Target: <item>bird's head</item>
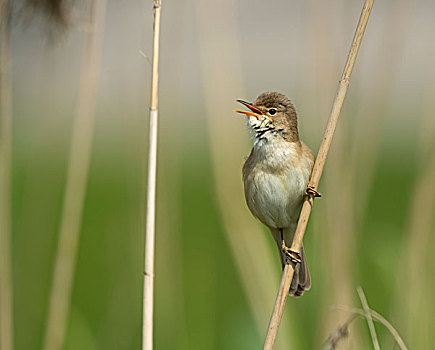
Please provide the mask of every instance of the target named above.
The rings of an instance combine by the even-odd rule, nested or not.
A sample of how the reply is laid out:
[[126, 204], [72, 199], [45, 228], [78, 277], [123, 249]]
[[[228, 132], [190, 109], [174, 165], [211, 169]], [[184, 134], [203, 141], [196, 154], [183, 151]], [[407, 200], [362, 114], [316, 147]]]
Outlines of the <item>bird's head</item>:
[[237, 110], [236, 112], [246, 115], [248, 119], [247, 125], [256, 133], [256, 137], [261, 139], [273, 134], [281, 135], [285, 139], [291, 142], [295, 142], [299, 140], [297, 124], [297, 117], [295, 109], [290, 100], [284, 95], [278, 92], [266, 92], [259, 95], [255, 101], [251, 103], [238, 99], [237, 101], [247, 107], [251, 111], [245, 111]]

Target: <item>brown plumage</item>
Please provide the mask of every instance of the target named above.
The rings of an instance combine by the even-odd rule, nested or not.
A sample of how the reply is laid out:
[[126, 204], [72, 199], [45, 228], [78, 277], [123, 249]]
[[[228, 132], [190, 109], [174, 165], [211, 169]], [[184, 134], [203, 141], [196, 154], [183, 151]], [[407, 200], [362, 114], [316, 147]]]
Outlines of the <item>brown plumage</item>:
[[[254, 132], [254, 145], [250, 154], [243, 167], [243, 177], [246, 202], [253, 215], [269, 228], [277, 244], [280, 254], [281, 262], [283, 268], [286, 261], [286, 256], [282, 249], [282, 239], [287, 247], [291, 246], [299, 215], [314, 161], [314, 157], [311, 149], [299, 139], [296, 110], [290, 100], [282, 94], [277, 92], [267, 92], [258, 96], [252, 104], [238, 100], [252, 111], [237, 111], [248, 116], [248, 125]], [[312, 286], [304, 251], [302, 246], [301, 253], [301, 263], [297, 264], [289, 292], [291, 295], [300, 296]]]

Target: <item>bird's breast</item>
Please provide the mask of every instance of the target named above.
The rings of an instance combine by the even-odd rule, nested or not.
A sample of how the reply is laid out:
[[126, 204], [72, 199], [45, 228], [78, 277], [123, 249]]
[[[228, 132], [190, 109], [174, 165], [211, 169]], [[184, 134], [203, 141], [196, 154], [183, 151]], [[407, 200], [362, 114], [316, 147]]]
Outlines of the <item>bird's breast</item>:
[[299, 144], [278, 140], [274, 143], [269, 141], [262, 144], [256, 144], [246, 162], [243, 171], [246, 202], [253, 215], [266, 225], [273, 228], [282, 228], [289, 227], [297, 222], [298, 217], [303, 198], [310, 176], [312, 165], [312, 158], [304, 156]]

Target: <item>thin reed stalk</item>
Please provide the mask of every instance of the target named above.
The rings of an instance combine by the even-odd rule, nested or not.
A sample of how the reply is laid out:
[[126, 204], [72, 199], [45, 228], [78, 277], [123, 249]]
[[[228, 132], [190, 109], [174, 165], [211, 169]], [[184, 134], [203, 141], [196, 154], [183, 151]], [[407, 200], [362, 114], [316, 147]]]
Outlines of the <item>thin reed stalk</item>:
[[357, 291], [362, 305], [368, 325], [372, 339], [373, 344], [375, 350], [380, 350], [380, 347], [372, 317], [368, 303], [365, 295], [361, 286], [357, 287]]
[[98, 74], [103, 37], [105, 17], [106, 0], [96, 0], [91, 3], [89, 18], [89, 31], [87, 35], [87, 42], [83, 54], [76, 112], [72, 134], [70, 155], [67, 173], [66, 187], [61, 220], [58, 245], [49, 305], [48, 318], [43, 347], [44, 350], [61, 350], [63, 346], [67, 325], [77, 254], [88, 175], [92, 144], [98, 86]]
[[[363, 8], [341, 79], [338, 88], [337, 92], [319, 151], [316, 159], [308, 186], [312, 189], [306, 197], [304, 202], [291, 248], [295, 251], [299, 252], [301, 247], [304, 234], [314, 200], [316, 190], [318, 186], [337, 123], [347, 90], [352, 71], [356, 60], [357, 55], [373, 4], [374, 0], [366, 0]], [[269, 325], [264, 345], [264, 349], [268, 350], [273, 349], [276, 339], [290, 285], [294, 273], [295, 263], [290, 263], [285, 265], [277, 297]]]
[[10, 3], [6, 0], [0, 1], [0, 349], [5, 350], [12, 350], [14, 346], [13, 311], [13, 289], [11, 271], [11, 154], [12, 132], [12, 99], [11, 76], [10, 47], [10, 24], [9, 17], [10, 13], [9, 9]]
[[143, 297], [143, 317], [142, 350], [153, 350], [153, 326], [154, 292], [154, 271], [155, 249], [155, 213], [157, 158], [158, 104], [158, 78], [159, 56], [160, 23], [161, 11], [161, 0], [154, 0], [153, 48], [152, 67], [151, 99], [150, 108], [149, 131], [148, 169], [147, 186], [147, 195], [145, 245], [145, 263]]

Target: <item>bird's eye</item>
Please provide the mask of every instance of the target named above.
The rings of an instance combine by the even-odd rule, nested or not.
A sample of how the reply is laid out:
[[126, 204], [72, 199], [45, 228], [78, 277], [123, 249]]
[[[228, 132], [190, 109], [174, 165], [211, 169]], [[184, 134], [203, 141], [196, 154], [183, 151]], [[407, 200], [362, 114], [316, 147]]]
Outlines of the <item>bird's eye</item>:
[[277, 111], [276, 110], [275, 108], [271, 108], [270, 110], [269, 108], [268, 114], [271, 115], [275, 115]]

